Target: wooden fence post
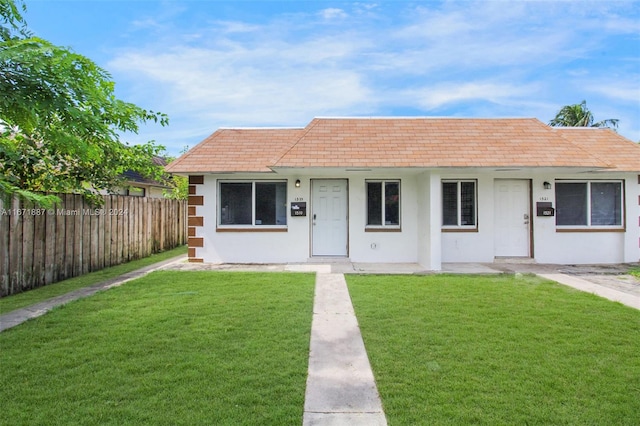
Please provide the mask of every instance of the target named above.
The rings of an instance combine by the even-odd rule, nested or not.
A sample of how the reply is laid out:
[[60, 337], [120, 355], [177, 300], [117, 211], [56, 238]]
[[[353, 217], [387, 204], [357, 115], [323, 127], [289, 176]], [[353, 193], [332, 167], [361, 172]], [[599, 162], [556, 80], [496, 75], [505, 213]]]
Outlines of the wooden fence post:
[[10, 210], [11, 204], [5, 205], [4, 201], [0, 197], [0, 297], [9, 294], [10, 284], [9, 262], [10, 260], [9, 251], [10, 239], [10, 222], [11, 218], [10, 215], [11, 211]]
[[82, 253], [81, 274], [85, 274], [91, 271], [91, 224], [92, 216], [90, 213], [91, 205], [82, 197], [80, 200], [80, 211], [77, 213], [81, 216], [82, 224]]
[[45, 212], [45, 240], [44, 263], [45, 267], [44, 280], [44, 285], [50, 284], [56, 281], [56, 252], [58, 248], [56, 244], [58, 240], [57, 229], [57, 224], [55, 210], [47, 209]]
[[34, 224], [33, 249], [33, 278], [31, 283], [29, 284], [30, 288], [36, 288], [45, 285], [45, 276], [46, 254], [45, 250], [46, 242], [46, 211], [35, 206], [28, 215], [32, 216]]
[[33, 216], [24, 214], [27, 210], [31, 208], [32, 204], [28, 202], [24, 202], [21, 207], [20, 212], [20, 217], [22, 221], [22, 275], [20, 281], [20, 291], [24, 291], [32, 288], [33, 280], [33, 259], [34, 237], [34, 223]]

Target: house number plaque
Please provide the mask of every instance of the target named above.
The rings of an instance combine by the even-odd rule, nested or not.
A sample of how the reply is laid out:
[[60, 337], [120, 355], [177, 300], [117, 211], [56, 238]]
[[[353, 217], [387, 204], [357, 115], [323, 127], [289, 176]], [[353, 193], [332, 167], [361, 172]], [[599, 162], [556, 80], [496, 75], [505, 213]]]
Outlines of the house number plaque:
[[291, 216], [298, 216], [302, 217], [306, 216], [306, 202], [292, 202], [291, 205]]

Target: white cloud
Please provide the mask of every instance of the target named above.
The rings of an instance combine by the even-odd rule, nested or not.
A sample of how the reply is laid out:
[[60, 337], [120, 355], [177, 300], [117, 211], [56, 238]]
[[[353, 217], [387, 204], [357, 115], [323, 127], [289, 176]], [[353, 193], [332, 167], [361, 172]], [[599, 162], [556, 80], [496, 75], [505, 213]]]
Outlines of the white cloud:
[[487, 81], [474, 82], [447, 83], [440, 85], [434, 85], [405, 93], [405, 97], [414, 97], [413, 102], [428, 110], [432, 110], [443, 107], [452, 103], [468, 102], [481, 100], [498, 104], [506, 103], [515, 98], [530, 96], [535, 92], [533, 87], [518, 86], [506, 83], [499, 83]]
[[640, 76], [635, 76], [635, 78], [626, 79], [615, 79], [604, 81], [583, 81], [582, 84], [586, 92], [596, 93], [611, 100], [627, 102], [640, 106]]
[[226, 34], [241, 33], [254, 33], [261, 30], [260, 26], [237, 21], [215, 21], [214, 23], [219, 31]]
[[213, 131], [219, 125], [239, 126], [262, 125], [301, 125], [316, 115], [347, 114], [370, 101], [372, 97], [370, 90], [362, 83], [360, 74], [349, 70], [330, 66], [317, 66], [314, 58], [309, 58], [308, 63], [283, 61], [281, 57], [289, 54], [271, 51], [271, 59], [260, 64], [251, 62], [247, 57], [266, 56], [265, 52], [245, 51], [234, 49], [227, 51], [186, 48], [181, 50], [157, 55], [130, 52], [114, 60], [110, 65], [121, 72], [134, 70], [138, 78], [148, 80], [163, 88], [159, 93], [151, 94], [171, 117], [171, 128], [178, 127], [182, 133], [187, 133], [181, 126], [186, 123], [199, 129], [206, 122], [208, 127], [201, 133], [200, 138]]
[[[633, 30], [634, 23], [611, 12], [610, 7], [600, 11], [569, 13], [576, 6], [562, 3], [447, 2], [426, 4], [412, 10], [396, 2], [382, 5], [358, 3], [348, 12], [337, 8], [326, 8], [315, 13], [290, 15], [281, 14], [259, 23], [237, 20], [216, 20], [200, 26], [177, 29], [174, 23], [166, 23], [166, 32], [155, 42], [122, 48], [106, 67], [118, 74], [117, 81], [126, 81], [137, 98], [132, 101], [169, 113], [172, 120], [167, 143], [184, 146], [183, 138], [204, 136], [222, 125], [304, 125], [314, 115], [392, 114], [405, 108], [415, 111], [451, 111], [454, 106], [467, 105], [463, 111], [485, 115], [538, 115], [544, 122], [566, 102], [579, 102], [592, 94], [611, 100], [619, 105], [627, 105], [640, 91], [633, 83], [638, 75], [631, 73], [621, 84], [606, 84], [606, 70], [595, 67], [594, 54], [610, 43], [609, 34]], [[155, 34], [163, 34], [151, 19]], [[614, 23], [622, 23], [624, 28], [613, 29]]]
[[344, 10], [336, 8], [328, 8], [321, 11], [320, 14], [325, 20], [342, 19], [344, 19], [348, 17], [348, 15]]
[[521, 66], [537, 66], [582, 55], [592, 42], [583, 40], [577, 43], [576, 36], [571, 27], [571, 20], [568, 16], [562, 21], [549, 19], [548, 12], [543, 13], [532, 11], [522, 3], [510, 3], [506, 8], [504, 2], [454, 3], [446, 9], [435, 9], [420, 7], [412, 18], [409, 25], [401, 26], [392, 35], [393, 55], [402, 56], [401, 66], [417, 69], [436, 69], [455, 67], [464, 67], [466, 71], [490, 67]]
[[133, 28], [142, 30], [155, 29], [161, 28], [164, 26], [156, 20], [148, 17], [142, 19], [133, 21], [132, 24]]

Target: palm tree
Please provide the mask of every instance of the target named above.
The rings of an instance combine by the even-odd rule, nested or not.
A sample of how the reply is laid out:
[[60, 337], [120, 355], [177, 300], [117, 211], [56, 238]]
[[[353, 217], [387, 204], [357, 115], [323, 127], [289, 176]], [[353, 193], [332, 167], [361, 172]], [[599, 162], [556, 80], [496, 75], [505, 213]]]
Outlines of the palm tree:
[[594, 118], [592, 112], [586, 107], [586, 100], [579, 104], [564, 106], [549, 123], [550, 126], [563, 127], [598, 127], [617, 128], [619, 119], [608, 119], [596, 122], [594, 122]]

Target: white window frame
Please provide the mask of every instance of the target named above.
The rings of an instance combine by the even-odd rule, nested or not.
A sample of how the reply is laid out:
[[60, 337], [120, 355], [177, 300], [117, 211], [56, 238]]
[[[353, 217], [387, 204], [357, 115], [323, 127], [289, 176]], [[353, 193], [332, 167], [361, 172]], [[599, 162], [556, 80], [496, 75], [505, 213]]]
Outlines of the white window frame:
[[[401, 181], [400, 179], [365, 179], [365, 230], [400, 230], [402, 222], [402, 213], [401, 202], [402, 198]], [[382, 188], [381, 201], [382, 216], [381, 225], [368, 225], [368, 215], [369, 214], [368, 207], [368, 189], [367, 185], [370, 183], [380, 183]], [[386, 216], [386, 183], [396, 183], [398, 186], [398, 224], [386, 224], [384, 220]]]
[[[556, 229], [560, 231], [565, 230], [595, 230], [624, 230], [626, 226], [625, 221], [626, 217], [625, 212], [625, 185], [624, 180], [617, 179], [603, 180], [576, 180], [571, 179], [567, 180], [556, 180], [554, 185], [565, 183], [585, 183], [587, 186], [586, 207], [587, 225], [558, 225], [556, 222]], [[621, 189], [620, 200], [620, 225], [591, 225], [592, 217], [591, 201], [592, 193], [591, 187], [592, 183], [612, 183], [619, 184]], [[558, 206], [557, 194], [556, 190], [555, 199], [555, 205]]]
[[[449, 230], [478, 231], [478, 183], [477, 179], [441, 179], [441, 186], [446, 183], [456, 183], [457, 185], [456, 191], [457, 201], [457, 225], [441, 225], [441, 229], [445, 231]], [[471, 225], [462, 225], [462, 203], [461, 184], [464, 183], [474, 183], [474, 219], [475, 224]], [[444, 209], [444, 194], [442, 194], [442, 202], [441, 209]], [[444, 223], [444, 214], [441, 219]]]
[[[289, 222], [286, 209], [287, 208], [288, 186], [288, 180], [218, 180], [217, 185], [217, 228], [221, 230], [230, 229], [264, 230], [287, 230]], [[287, 191], [285, 195], [285, 212], [286, 224], [282, 225], [268, 225], [256, 224], [256, 183], [285, 183], [286, 189]], [[222, 224], [222, 202], [221, 198], [222, 194], [221, 188], [223, 184], [251, 184], [251, 224]]]

